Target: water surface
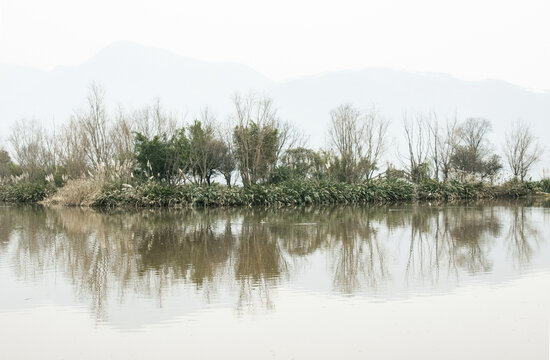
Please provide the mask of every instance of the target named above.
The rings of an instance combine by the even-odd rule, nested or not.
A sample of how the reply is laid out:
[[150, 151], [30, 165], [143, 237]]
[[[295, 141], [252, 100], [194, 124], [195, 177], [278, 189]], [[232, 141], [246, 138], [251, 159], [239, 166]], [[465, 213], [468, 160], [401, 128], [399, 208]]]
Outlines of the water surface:
[[211, 358], [244, 359], [278, 358], [284, 359], [385, 358], [430, 359], [548, 359], [550, 283], [550, 209], [546, 204], [509, 202], [439, 206], [419, 205], [283, 209], [228, 209], [101, 212], [70, 208], [0, 207], [0, 359], [150, 359]]

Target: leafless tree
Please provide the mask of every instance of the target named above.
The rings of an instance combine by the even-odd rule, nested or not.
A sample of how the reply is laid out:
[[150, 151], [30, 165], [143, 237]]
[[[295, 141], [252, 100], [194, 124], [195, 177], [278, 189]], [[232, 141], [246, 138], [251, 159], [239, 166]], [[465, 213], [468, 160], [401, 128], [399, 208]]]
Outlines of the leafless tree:
[[406, 168], [412, 181], [420, 181], [427, 177], [429, 168], [428, 160], [430, 152], [431, 135], [430, 130], [430, 117], [421, 113], [416, 114], [411, 120], [406, 113], [403, 116], [403, 128], [405, 132], [407, 143], [408, 155], [406, 158], [408, 163]]
[[505, 145], [504, 152], [509, 166], [512, 173], [516, 179], [519, 178], [522, 182], [531, 168], [540, 158], [543, 152], [543, 148], [538, 144], [528, 125], [520, 121], [514, 123], [510, 132], [505, 135]]
[[437, 139], [439, 154], [438, 160], [443, 180], [444, 181], [448, 180], [451, 169], [451, 161], [454, 151], [456, 147], [456, 139], [457, 119], [456, 114], [453, 119], [448, 119], [446, 122], [445, 128], [443, 133], [439, 133]]
[[305, 146], [306, 140], [306, 136], [293, 124], [287, 121], [278, 120], [275, 125], [278, 131], [278, 138], [277, 159], [279, 159], [283, 153], [289, 149]]
[[432, 113], [428, 122], [428, 126], [430, 131], [430, 149], [429, 151], [434, 172], [434, 177], [437, 181], [441, 177], [444, 182], [448, 179], [451, 168], [451, 158], [456, 145], [456, 134], [457, 120], [456, 115], [451, 119], [447, 119], [443, 125], [440, 122], [439, 118], [436, 113]]
[[386, 120], [380, 117], [374, 108], [363, 114], [364, 126], [364, 138], [365, 150], [363, 154], [363, 161], [369, 166], [366, 170], [366, 178], [367, 180], [371, 179], [376, 169], [377, 169], [380, 158], [385, 150], [389, 121]]
[[430, 153], [431, 161], [433, 166], [434, 174], [434, 179], [439, 180], [439, 176], [441, 163], [441, 144], [440, 140], [441, 136], [440, 124], [436, 113], [433, 113], [428, 124], [430, 132]]
[[9, 138], [9, 142], [13, 151], [15, 159], [21, 168], [23, 172], [27, 173], [30, 180], [38, 180], [41, 176], [48, 175], [55, 171], [56, 161], [56, 156], [52, 149], [52, 139], [48, 139], [49, 136], [43, 126], [35, 120], [30, 120], [22, 119], [14, 124]]
[[81, 129], [75, 117], [72, 117], [67, 124], [62, 127], [57, 137], [59, 145], [58, 150], [58, 156], [60, 164], [64, 167], [67, 176], [74, 179], [78, 178], [88, 173], [87, 148], [82, 144], [85, 144], [85, 134]]
[[116, 113], [116, 117], [113, 124], [110, 129], [110, 139], [112, 146], [112, 152], [113, 160], [118, 164], [123, 164], [130, 166], [134, 159], [134, 146], [135, 126], [130, 117], [129, 118], [120, 107]]
[[487, 136], [492, 127], [490, 122], [486, 119], [480, 118], [468, 118], [458, 126], [456, 131], [457, 139], [451, 160], [452, 167], [464, 176], [466, 174], [475, 175], [482, 179], [488, 178], [492, 181], [502, 167], [499, 155], [493, 153]]
[[158, 98], [153, 101], [152, 104], [135, 111], [130, 116], [133, 126], [133, 130], [149, 138], [165, 135], [169, 138], [173, 136], [178, 128], [182, 125], [176, 114], [166, 111], [162, 106]]
[[75, 120], [80, 132], [82, 133], [83, 146], [86, 150], [86, 156], [87, 160], [92, 168], [101, 164], [108, 164], [110, 159], [112, 149], [109, 135], [109, 121], [104, 100], [105, 90], [95, 84], [91, 84], [87, 100], [87, 110], [75, 113]]
[[457, 129], [457, 134], [459, 138], [465, 146], [472, 150], [473, 152], [480, 153], [485, 150], [487, 138], [487, 134], [491, 131], [492, 127], [490, 121], [486, 119], [482, 118], [467, 118]]
[[389, 123], [378, 116], [374, 109], [363, 114], [350, 104], [343, 104], [330, 112], [330, 116], [331, 120], [328, 134], [331, 147], [336, 154], [341, 180], [354, 182], [363, 179], [369, 180], [372, 176], [377, 167], [385, 145], [387, 129]]
[[343, 104], [330, 112], [331, 121], [329, 131], [329, 140], [332, 148], [336, 153], [340, 161], [340, 172], [344, 179], [355, 180], [356, 174], [356, 168], [361, 156], [363, 146], [362, 141], [364, 128], [360, 122], [361, 112], [349, 104]]

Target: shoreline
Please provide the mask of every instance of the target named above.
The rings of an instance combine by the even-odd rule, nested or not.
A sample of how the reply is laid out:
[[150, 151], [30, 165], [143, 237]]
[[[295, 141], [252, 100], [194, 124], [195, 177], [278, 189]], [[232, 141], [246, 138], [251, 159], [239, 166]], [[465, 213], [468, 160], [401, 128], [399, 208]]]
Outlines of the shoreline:
[[367, 183], [353, 184], [305, 180], [273, 185], [252, 185], [248, 187], [235, 186], [230, 188], [223, 185], [200, 186], [191, 184], [174, 186], [156, 182], [140, 183], [133, 186], [126, 184], [109, 184], [94, 188], [85, 180], [81, 180], [78, 187], [67, 186], [56, 189], [48, 185], [30, 184], [22, 184], [0, 185], [0, 202], [15, 204], [38, 204], [44, 206], [65, 206], [113, 209], [118, 208], [158, 208], [231, 207], [275, 207], [349, 205], [372, 204], [390, 204], [424, 202], [447, 203], [458, 201], [516, 199], [531, 197], [550, 199], [550, 194], [541, 191], [538, 182], [509, 182], [497, 185], [492, 185], [481, 182], [465, 182], [451, 181], [447, 182], [425, 181], [419, 184], [414, 184], [403, 179], [374, 181]]

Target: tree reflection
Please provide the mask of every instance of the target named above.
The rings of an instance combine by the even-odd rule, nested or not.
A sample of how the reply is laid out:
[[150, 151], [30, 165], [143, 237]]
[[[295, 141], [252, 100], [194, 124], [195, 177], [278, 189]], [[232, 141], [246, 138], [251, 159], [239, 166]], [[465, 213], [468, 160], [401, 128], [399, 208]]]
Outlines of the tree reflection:
[[0, 205], [0, 251], [4, 250], [8, 246], [12, 233], [15, 229], [16, 224], [21, 222], [14, 218], [21, 212], [17, 212], [15, 208]]
[[441, 243], [446, 239], [445, 232], [441, 233], [439, 211], [436, 209], [429, 209], [420, 211], [416, 208], [411, 211], [409, 223], [410, 231], [410, 240], [408, 250], [408, 255], [405, 273], [406, 280], [415, 279], [422, 279], [429, 278], [433, 284], [439, 280], [440, 258], [442, 254], [443, 248]]
[[360, 216], [355, 212], [348, 212], [340, 218], [339, 222], [332, 224], [328, 227], [326, 236], [330, 242], [333, 253], [334, 284], [339, 291], [346, 294], [351, 294], [364, 286], [375, 288], [388, 274], [385, 262], [385, 250], [381, 245], [377, 235], [376, 225], [381, 223], [374, 224], [376, 215], [382, 213], [371, 211], [359, 211]]
[[268, 309], [274, 308], [271, 295], [271, 289], [277, 285], [280, 277], [289, 270], [279, 244], [277, 233], [272, 231], [267, 223], [261, 219], [265, 218], [262, 213], [253, 212], [249, 215], [244, 217], [241, 227], [240, 237], [235, 254], [235, 277], [240, 287], [237, 309], [240, 313], [244, 308], [253, 309], [257, 299], [262, 304]]
[[530, 222], [530, 217], [525, 213], [529, 210], [524, 207], [514, 207], [512, 210], [512, 217], [506, 238], [507, 242], [507, 250], [509, 254], [515, 262], [520, 268], [525, 268], [530, 262], [534, 251], [533, 248], [537, 246], [539, 241], [541, 238], [539, 230]]
[[491, 249], [499, 245], [505, 214], [510, 214], [508, 233], [504, 239], [508, 253], [522, 267], [529, 265], [540, 236], [528, 210], [520, 206], [502, 207], [480, 204], [471, 206], [420, 206], [336, 207], [262, 210], [258, 209], [221, 209], [199, 210], [121, 212], [105, 213], [82, 209], [0, 208], [0, 248], [14, 264], [16, 275], [24, 279], [35, 280], [52, 269], [70, 279], [78, 298], [90, 302], [99, 319], [108, 317], [107, 306], [112, 301], [126, 302], [127, 298], [137, 296], [156, 300], [158, 306], [163, 306], [167, 291], [180, 288], [191, 289], [208, 304], [221, 296], [230, 296], [239, 313], [274, 308], [276, 293], [302, 269], [307, 269], [311, 261], [326, 261], [326, 275], [334, 292], [349, 295], [362, 291], [376, 290], [383, 284], [405, 277], [406, 283], [415, 285], [426, 281], [435, 286], [444, 272], [457, 279], [464, 273], [486, 272], [492, 269]]
[[433, 285], [439, 283], [441, 270], [457, 279], [461, 270], [471, 273], [486, 272], [491, 270], [492, 265], [488, 254], [492, 240], [499, 237], [502, 229], [501, 220], [494, 207], [481, 205], [467, 207], [463, 206], [433, 207], [425, 207], [412, 209], [410, 218], [409, 229], [410, 234], [408, 259], [405, 272], [407, 281], [428, 281]]
[[453, 250], [452, 265], [464, 268], [472, 273], [489, 271], [492, 266], [487, 255], [489, 239], [499, 236], [502, 228], [501, 221], [495, 212], [495, 207], [476, 207], [472, 208], [463, 207], [453, 209], [452, 213], [447, 216], [445, 222], [449, 227], [450, 235], [453, 241]]

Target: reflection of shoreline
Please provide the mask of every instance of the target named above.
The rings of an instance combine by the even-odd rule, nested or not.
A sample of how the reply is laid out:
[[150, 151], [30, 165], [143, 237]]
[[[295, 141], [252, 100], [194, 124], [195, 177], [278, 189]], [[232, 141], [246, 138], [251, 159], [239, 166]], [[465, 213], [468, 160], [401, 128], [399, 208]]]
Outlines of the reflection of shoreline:
[[[103, 213], [72, 208], [46, 209], [31, 207], [0, 209], [0, 229], [0, 251], [4, 251], [9, 243], [15, 243], [15, 250], [6, 261], [12, 262], [18, 278], [25, 280], [39, 279], [41, 273], [55, 269], [70, 278], [77, 297], [91, 304], [99, 320], [107, 317], [106, 310], [108, 302], [123, 302], [130, 295], [154, 299], [161, 307], [168, 290], [182, 284], [193, 287], [205, 303], [214, 303], [223, 294], [232, 294], [232, 301], [238, 313], [276, 308], [274, 297], [279, 287], [289, 281], [296, 281], [296, 268], [311, 268], [314, 264], [308, 263], [314, 254], [321, 255], [326, 263], [324, 273], [318, 272], [319, 281], [327, 283], [333, 293], [345, 295], [371, 292], [404, 280], [402, 291], [414, 293], [414, 289], [441, 287], [450, 281], [456, 282], [466, 274], [484, 274], [493, 270], [492, 249], [501, 248], [520, 269], [527, 268], [542, 239], [532, 219], [532, 210], [522, 207], [474, 205], [468, 206], [427, 207], [414, 205], [370, 208], [350, 207], [285, 209], [281, 210], [239, 209], [176, 210]], [[402, 259], [394, 260], [401, 248]]]

